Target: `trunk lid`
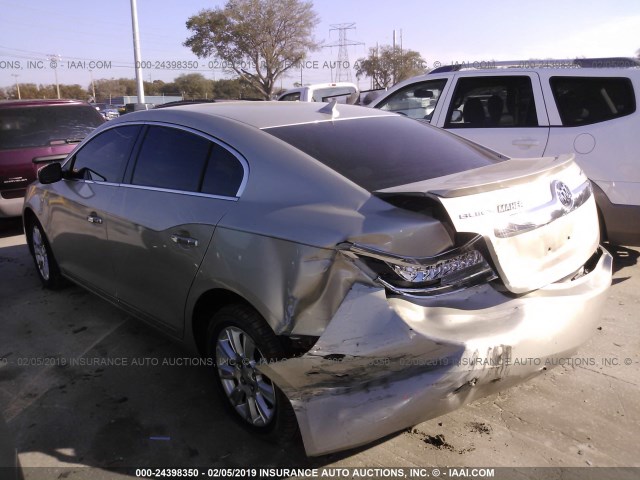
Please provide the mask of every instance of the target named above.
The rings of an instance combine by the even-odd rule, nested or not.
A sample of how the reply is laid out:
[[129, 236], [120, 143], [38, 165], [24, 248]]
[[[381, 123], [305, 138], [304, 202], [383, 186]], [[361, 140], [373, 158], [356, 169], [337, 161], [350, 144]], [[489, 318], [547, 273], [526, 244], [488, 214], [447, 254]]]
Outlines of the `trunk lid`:
[[589, 181], [570, 155], [556, 157], [529, 159], [513, 159], [495, 164], [442, 177], [386, 189], [375, 192], [381, 197], [392, 195], [419, 195], [432, 197], [443, 205], [455, 230], [460, 233], [475, 233], [483, 236], [497, 270], [507, 289], [514, 293], [525, 293], [557, 281], [575, 273], [591, 256], [599, 244], [599, 226], [595, 202]]

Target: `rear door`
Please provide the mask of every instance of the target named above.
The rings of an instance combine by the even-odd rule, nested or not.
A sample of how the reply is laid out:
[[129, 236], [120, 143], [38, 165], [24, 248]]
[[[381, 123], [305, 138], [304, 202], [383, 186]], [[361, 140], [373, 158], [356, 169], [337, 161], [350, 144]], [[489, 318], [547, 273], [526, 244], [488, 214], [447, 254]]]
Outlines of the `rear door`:
[[191, 130], [168, 125], [153, 124], [147, 127], [136, 161], [127, 173], [127, 181], [123, 185], [117, 208], [119, 218], [109, 226], [109, 236], [114, 245], [114, 259], [118, 283], [117, 298], [123, 305], [132, 308], [139, 314], [159, 324], [177, 335], [182, 333], [186, 297], [213, 235], [216, 224], [234, 206], [247, 172], [246, 162], [237, 154], [213, 139]]
[[532, 72], [507, 72], [499, 74], [492, 73], [469, 76], [459, 74], [454, 78], [455, 83], [448, 93], [445, 103], [447, 109], [437, 118], [437, 125], [465, 138], [486, 146], [510, 157], [523, 158], [538, 157], [543, 155], [549, 136], [549, 125], [538, 75]]

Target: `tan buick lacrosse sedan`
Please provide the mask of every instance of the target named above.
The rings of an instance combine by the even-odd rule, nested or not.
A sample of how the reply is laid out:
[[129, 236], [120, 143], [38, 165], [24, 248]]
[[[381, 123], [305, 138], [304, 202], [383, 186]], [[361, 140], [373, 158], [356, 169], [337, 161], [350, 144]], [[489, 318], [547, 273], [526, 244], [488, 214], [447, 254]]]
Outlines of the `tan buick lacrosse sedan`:
[[182, 106], [127, 114], [100, 127], [75, 149], [63, 164], [54, 163], [39, 170], [39, 181], [28, 188], [23, 211], [28, 243], [44, 286], [57, 288], [65, 278], [85, 287], [216, 362], [213, 373], [232, 414], [255, 433], [285, 438], [299, 430], [308, 455], [319, 455], [359, 445], [448, 412], [468, 402], [529, 379], [576, 350], [594, 332], [611, 280], [611, 256], [599, 246], [598, 220], [591, 185], [571, 156], [511, 160], [439, 129], [396, 114], [346, 105], [307, 103], [249, 102]]

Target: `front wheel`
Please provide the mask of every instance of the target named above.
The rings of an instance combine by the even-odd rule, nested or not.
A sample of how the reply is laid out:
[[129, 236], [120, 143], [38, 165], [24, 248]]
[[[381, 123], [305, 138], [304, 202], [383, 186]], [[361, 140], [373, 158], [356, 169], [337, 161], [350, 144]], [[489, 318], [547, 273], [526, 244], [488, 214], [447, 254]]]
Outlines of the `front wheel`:
[[47, 239], [40, 224], [37, 220], [32, 220], [27, 225], [25, 229], [27, 236], [30, 250], [32, 254], [38, 275], [44, 287], [51, 289], [57, 289], [64, 285], [64, 280], [61, 274]]
[[246, 428], [254, 432], [282, 442], [290, 440], [297, 430], [297, 422], [292, 408], [287, 398], [270, 379], [256, 368], [262, 362], [283, 359], [283, 351], [279, 340], [260, 315], [250, 307], [243, 305], [231, 305], [221, 309], [213, 317], [208, 330], [207, 354], [215, 360], [215, 373], [218, 386], [235, 418]]

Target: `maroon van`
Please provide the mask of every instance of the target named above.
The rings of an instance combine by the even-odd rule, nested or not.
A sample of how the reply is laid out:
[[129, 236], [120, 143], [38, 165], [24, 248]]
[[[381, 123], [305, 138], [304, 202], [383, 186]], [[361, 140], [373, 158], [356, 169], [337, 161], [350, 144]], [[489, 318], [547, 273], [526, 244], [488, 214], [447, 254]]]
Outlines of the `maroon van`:
[[20, 100], [0, 102], [0, 218], [21, 216], [23, 199], [27, 185], [36, 179], [37, 170], [47, 163], [63, 160], [86, 135], [105, 121], [98, 111], [87, 103], [74, 100]]

